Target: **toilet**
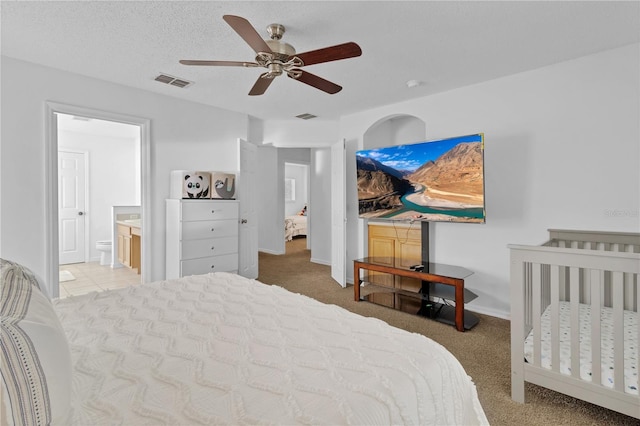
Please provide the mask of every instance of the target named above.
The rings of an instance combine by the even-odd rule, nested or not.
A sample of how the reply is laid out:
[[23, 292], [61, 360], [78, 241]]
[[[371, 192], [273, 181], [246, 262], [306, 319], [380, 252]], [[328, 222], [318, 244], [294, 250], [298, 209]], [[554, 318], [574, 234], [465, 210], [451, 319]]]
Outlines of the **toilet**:
[[111, 265], [111, 260], [112, 242], [110, 241], [96, 241], [96, 249], [101, 252], [100, 265]]

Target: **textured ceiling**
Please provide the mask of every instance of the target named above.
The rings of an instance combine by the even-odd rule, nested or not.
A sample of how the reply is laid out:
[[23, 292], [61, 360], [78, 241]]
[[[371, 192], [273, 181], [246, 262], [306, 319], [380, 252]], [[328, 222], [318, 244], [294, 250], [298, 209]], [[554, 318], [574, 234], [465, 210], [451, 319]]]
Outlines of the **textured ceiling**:
[[[640, 41], [640, 2], [593, 1], [433, 2], [428, 1], [394, 2], [238, 1], [228, 2], [206, 1], [72, 1], [68, 2], [2, 1], [0, 6], [3, 55], [171, 96], [242, 112], [263, 119], [286, 120], [307, 112], [326, 119], [497, 78]], [[337, 95], [330, 95], [283, 76], [277, 78], [263, 96], [251, 97], [247, 95], [263, 68], [191, 67], [178, 64], [179, 59], [197, 59], [253, 61], [255, 53], [221, 18], [226, 14], [244, 16], [267, 39], [267, 24], [279, 23], [287, 27], [283, 40], [302, 52], [350, 41], [358, 42], [364, 52], [361, 57], [305, 67], [305, 70], [345, 87]], [[154, 76], [165, 73], [196, 82], [191, 87], [181, 89], [156, 82]], [[423, 83], [409, 90], [405, 82], [414, 79]]]

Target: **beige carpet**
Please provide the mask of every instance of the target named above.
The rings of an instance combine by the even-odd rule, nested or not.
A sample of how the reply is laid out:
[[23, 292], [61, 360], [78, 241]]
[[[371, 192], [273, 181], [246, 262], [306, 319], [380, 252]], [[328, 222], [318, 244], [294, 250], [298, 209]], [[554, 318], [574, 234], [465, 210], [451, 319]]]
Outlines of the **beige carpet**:
[[533, 385], [526, 385], [527, 404], [519, 404], [512, 401], [510, 394], [510, 338], [509, 321], [488, 316], [480, 315], [480, 323], [470, 331], [459, 333], [453, 327], [366, 302], [354, 302], [352, 285], [344, 289], [330, 278], [330, 267], [310, 262], [310, 253], [306, 248], [306, 240], [302, 237], [286, 243], [287, 254], [281, 256], [259, 253], [259, 280], [268, 284], [277, 284], [293, 292], [304, 294], [323, 302], [338, 305], [358, 314], [379, 318], [394, 326], [429, 337], [444, 346], [457, 357], [476, 384], [480, 400], [491, 425], [640, 425], [639, 420]]

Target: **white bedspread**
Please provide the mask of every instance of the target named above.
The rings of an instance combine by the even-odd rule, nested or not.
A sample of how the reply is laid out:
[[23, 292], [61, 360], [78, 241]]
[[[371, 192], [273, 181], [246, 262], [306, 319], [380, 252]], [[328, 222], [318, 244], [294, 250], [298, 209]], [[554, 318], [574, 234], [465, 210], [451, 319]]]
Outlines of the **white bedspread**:
[[392, 327], [380, 320], [360, 316], [334, 305], [326, 305], [304, 296], [228, 273], [216, 273], [142, 285], [59, 300], [54, 303], [70, 342], [74, 366], [74, 425], [209, 424], [357, 424], [458, 425], [489, 424], [477, 398], [476, 388], [459, 363], [445, 348], [425, 337]]

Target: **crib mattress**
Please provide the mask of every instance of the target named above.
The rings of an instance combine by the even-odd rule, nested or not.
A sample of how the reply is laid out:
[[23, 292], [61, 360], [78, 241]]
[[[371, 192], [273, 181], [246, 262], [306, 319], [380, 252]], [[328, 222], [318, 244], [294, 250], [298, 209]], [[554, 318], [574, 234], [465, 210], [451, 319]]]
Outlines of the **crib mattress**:
[[[638, 373], [637, 369], [638, 349], [638, 313], [624, 310], [624, 368], [625, 392], [631, 394], [638, 395]], [[602, 351], [601, 358], [602, 362], [601, 369], [602, 384], [607, 387], [614, 388], [614, 356], [613, 309], [603, 307], [601, 313], [601, 345]], [[592, 368], [591, 361], [591, 333], [590, 329], [591, 305], [580, 304], [580, 376], [582, 380], [591, 381]], [[559, 308], [560, 326], [559, 330], [560, 342], [560, 372], [567, 375], [571, 375], [571, 358], [570, 343], [571, 339], [570, 316], [570, 302], [559, 302]], [[541, 366], [551, 370], [551, 311], [550, 307], [545, 310], [541, 318], [542, 339], [541, 350]], [[533, 332], [530, 332], [525, 341], [525, 359], [528, 363], [533, 361]]]

